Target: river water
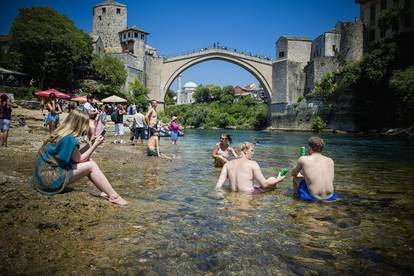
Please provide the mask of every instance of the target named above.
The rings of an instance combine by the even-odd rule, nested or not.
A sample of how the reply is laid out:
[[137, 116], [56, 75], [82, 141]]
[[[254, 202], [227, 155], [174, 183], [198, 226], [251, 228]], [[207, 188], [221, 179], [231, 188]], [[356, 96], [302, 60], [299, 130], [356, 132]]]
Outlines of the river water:
[[[197, 274], [296, 274], [387, 274], [391, 273], [408, 274], [414, 271], [414, 166], [414, 141], [407, 138], [321, 134], [327, 144], [323, 152], [335, 160], [335, 188], [340, 200], [333, 203], [305, 203], [292, 198], [291, 177], [287, 177], [275, 190], [262, 195], [250, 196], [227, 192], [215, 192], [214, 187], [221, 170], [213, 168], [212, 147], [219, 140], [220, 130], [186, 130], [186, 137], [180, 137], [177, 147], [172, 146], [166, 138], [162, 138], [162, 152], [180, 157], [172, 162], [143, 156], [144, 147], [114, 146], [131, 155], [131, 160], [115, 170], [108, 167], [103, 169], [119, 192], [134, 203], [116, 218], [123, 229], [133, 229], [122, 231], [121, 249], [112, 251], [119, 259], [119, 271], [137, 271], [160, 274], [190, 275]], [[259, 163], [266, 177], [273, 176], [283, 167], [292, 168], [298, 158], [300, 146], [305, 145], [311, 134], [307, 133], [240, 131], [230, 131], [234, 146], [239, 142], [260, 140], [260, 144], [256, 147], [254, 159]]]

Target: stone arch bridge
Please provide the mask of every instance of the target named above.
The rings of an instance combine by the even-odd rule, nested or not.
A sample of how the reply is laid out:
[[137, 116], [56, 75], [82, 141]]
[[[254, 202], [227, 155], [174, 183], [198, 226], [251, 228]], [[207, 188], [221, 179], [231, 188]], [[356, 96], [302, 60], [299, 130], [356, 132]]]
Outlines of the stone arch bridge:
[[253, 56], [234, 51], [221, 48], [210, 48], [186, 54], [165, 58], [161, 58], [157, 61], [153, 60], [151, 65], [151, 69], [147, 81], [147, 87], [149, 87], [152, 92], [150, 96], [152, 98], [163, 102], [167, 91], [175, 79], [183, 72], [193, 66], [200, 63], [211, 60], [220, 60], [230, 62], [243, 68], [252, 74], [259, 82], [264, 89], [270, 102], [272, 101], [272, 61], [268, 59]]

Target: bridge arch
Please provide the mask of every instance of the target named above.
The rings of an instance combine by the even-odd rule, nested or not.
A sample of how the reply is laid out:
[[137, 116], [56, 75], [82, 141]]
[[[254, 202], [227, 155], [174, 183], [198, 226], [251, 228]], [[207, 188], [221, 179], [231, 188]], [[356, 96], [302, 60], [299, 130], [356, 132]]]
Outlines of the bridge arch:
[[263, 88], [270, 102], [271, 102], [272, 88], [272, 64], [271, 60], [263, 59], [223, 49], [210, 49], [208, 50], [200, 51], [195, 53], [164, 59], [163, 66], [163, 76], [161, 85], [162, 95], [164, 98], [167, 91], [173, 82], [178, 76], [180, 74], [186, 70], [202, 62], [213, 60], [219, 60], [229, 62], [239, 66], [246, 70], [255, 77]]

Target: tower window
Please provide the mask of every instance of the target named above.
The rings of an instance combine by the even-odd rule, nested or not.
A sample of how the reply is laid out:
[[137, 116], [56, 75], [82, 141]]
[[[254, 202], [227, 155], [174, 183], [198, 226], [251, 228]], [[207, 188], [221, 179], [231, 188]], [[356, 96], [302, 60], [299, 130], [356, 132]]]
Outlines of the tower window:
[[138, 38], [138, 33], [134, 32], [134, 37], [137, 38]]
[[337, 52], [337, 48], [336, 45], [332, 45], [332, 49], [334, 54], [338, 53]]
[[123, 37], [125, 40], [126, 38], [126, 34], [124, 32]]
[[128, 37], [129, 39], [131, 35], [128, 31]]
[[105, 14], [106, 12], [106, 8], [102, 8], [102, 13]]
[[141, 34], [141, 40], [144, 40], [145, 37], [144, 34]]
[[102, 17], [100, 16], [97, 17], [99, 18], [97, 19], [102, 20]]
[[279, 52], [279, 58], [283, 58], [284, 56], [284, 52], [282, 51], [283, 52]]
[[121, 9], [119, 8], [116, 9], [117, 14], [121, 14]]

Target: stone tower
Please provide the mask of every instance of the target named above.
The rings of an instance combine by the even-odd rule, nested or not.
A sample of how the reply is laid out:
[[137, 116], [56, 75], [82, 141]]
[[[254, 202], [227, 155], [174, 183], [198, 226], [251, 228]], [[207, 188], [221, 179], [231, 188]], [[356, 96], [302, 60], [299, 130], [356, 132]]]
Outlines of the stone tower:
[[92, 34], [100, 37], [101, 38], [106, 52], [121, 52], [120, 39], [119, 33], [127, 28], [127, 9], [126, 5], [121, 4], [111, 0], [107, 0], [97, 5], [93, 8], [93, 17]]

